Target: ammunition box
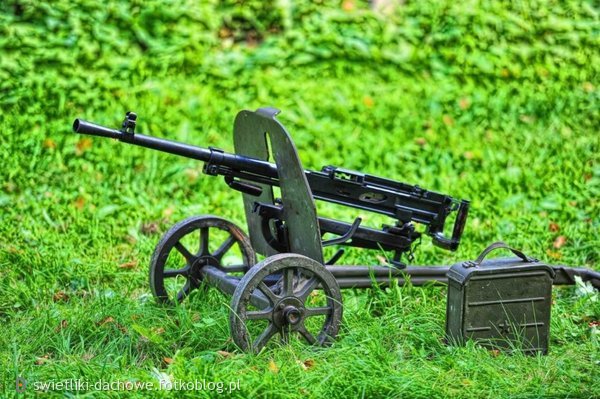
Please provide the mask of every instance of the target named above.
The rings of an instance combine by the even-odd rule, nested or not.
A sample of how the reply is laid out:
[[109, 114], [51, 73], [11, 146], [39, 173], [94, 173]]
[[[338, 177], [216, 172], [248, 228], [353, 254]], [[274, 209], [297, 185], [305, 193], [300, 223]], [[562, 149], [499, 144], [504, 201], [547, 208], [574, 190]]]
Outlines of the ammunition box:
[[[546, 354], [548, 350], [551, 308], [551, 295], [554, 271], [551, 267], [508, 247], [502, 243], [496, 243], [488, 247], [477, 260], [459, 263], [452, 266], [448, 273], [448, 290], [446, 324], [447, 342], [461, 345], [468, 339], [472, 339], [485, 347], [512, 351], [519, 350], [529, 354], [539, 353]], [[483, 261], [488, 252], [497, 248], [508, 248], [520, 257], [514, 258], [500, 258]]]

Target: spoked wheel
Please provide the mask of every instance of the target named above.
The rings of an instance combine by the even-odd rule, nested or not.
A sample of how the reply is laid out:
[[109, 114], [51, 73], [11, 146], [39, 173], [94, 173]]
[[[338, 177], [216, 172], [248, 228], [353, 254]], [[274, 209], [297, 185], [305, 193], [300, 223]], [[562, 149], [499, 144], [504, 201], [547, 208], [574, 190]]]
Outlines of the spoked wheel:
[[297, 337], [312, 345], [324, 346], [331, 343], [338, 332], [342, 315], [342, 301], [341, 292], [337, 282], [333, 276], [323, 265], [309, 258], [296, 254], [279, 254], [270, 257], [259, 263], [247, 272], [239, 283], [233, 295], [229, 323], [232, 337], [237, 346], [246, 351], [259, 352], [274, 336], [279, 335], [283, 343], [288, 343], [291, 337]]
[[150, 263], [150, 283], [153, 295], [162, 303], [169, 303], [180, 302], [200, 285], [201, 277], [200, 270], [207, 265], [213, 266], [227, 272], [244, 272], [256, 263], [256, 256], [249, 239], [241, 229], [227, 220], [213, 216], [195, 216], [184, 220], [173, 226], [163, 237], [156, 247]]

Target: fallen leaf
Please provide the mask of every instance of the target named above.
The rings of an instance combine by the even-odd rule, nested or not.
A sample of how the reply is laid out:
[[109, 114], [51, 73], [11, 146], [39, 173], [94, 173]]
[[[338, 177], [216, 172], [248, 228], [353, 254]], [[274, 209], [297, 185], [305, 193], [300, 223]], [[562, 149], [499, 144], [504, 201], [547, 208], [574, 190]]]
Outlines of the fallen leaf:
[[534, 119], [533, 117], [526, 115], [520, 115], [519, 120], [524, 123], [529, 124], [533, 123]]
[[55, 141], [49, 138], [46, 138], [43, 142], [43, 147], [49, 149], [54, 149], [56, 148], [56, 144]]
[[157, 327], [159, 328], [155, 328], [154, 327], [153, 332], [156, 334], [160, 335], [164, 333], [165, 331], [165, 329], [161, 327]]
[[374, 104], [374, 101], [372, 97], [368, 96], [364, 96], [362, 102], [363, 100], [363, 104], [368, 108], [372, 108]]
[[567, 238], [564, 236], [558, 236], [555, 240], [553, 244], [553, 247], [557, 249], [559, 249], [563, 246], [564, 246], [567, 241]]
[[550, 222], [549, 227], [549, 231], [552, 232], [558, 232], [560, 230], [560, 226], [556, 223], [554, 222]]
[[471, 104], [470, 100], [468, 97], [464, 97], [459, 100], [459, 107], [463, 110], [465, 110], [469, 108]]
[[47, 354], [44, 355], [40, 357], [37, 357], [35, 363], [37, 365], [41, 365], [45, 363], [49, 360], [49, 355]]
[[498, 357], [500, 355], [500, 351], [497, 349], [492, 349], [491, 351], [490, 349], [490, 354], [494, 357]]
[[559, 252], [551, 251], [549, 248], [547, 251], [546, 249], [546, 254], [551, 258], [556, 260], [560, 260], [562, 257], [562, 256]]
[[89, 138], [82, 138], [76, 143], [75, 150], [76, 155], [80, 156], [86, 151], [92, 147], [92, 140]]
[[65, 302], [69, 300], [69, 295], [63, 291], [57, 291], [53, 296], [53, 301], [56, 302]]
[[454, 120], [451, 116], [446, 114], [447, 115], [443, 115], [442, 119], [444, 124], [447, 126], [453, 126], [454, 124]]
[[593, 321], [588, 324], [588, 326], [591, 328], [596, 327], [600, 327], [600, 321]]
[[315, 360], [313, 359], [307, 359], [302, 362], [301, 363], [302, 369], [306, 371], [309, 370], [314, 367], [315, 363]]
[[145, 223], [141, 226], [141, 230], [142, 234], [147, 235], [153, 235], [159, 232], [159, 224], [156, 220], [151, 222]]
[[61, 320], [60, 324], [56, 327], [54, 331], [57, 333], [64, 329], [68, 327], [68, 321], [63, 319], [64, 320]]
[[185, 173], [189, 182], [192, 183], [196, 182], [197, 181], [200, 174], [201, 173], [197, 170], [192, 168], [189, 168], [185, 170]]
[[138, 265], [138, 261], [137, 260], [133, 260], [125, 263], [120, 264], [118, 267], [124, 269], [130, 269], [134, 268]]
[[77, 209], [81, 210], [84, 208], [86, 201], [84, 197], [83, 196], [79, 196], [74, 202], [73, 204]]
[[355, 4], [353, 0], [346, 0], [342, 2], [342, 9], [347, 12], [353, 11], [355, 8]]
[[165, 364], [169, 365], [173, 363], [173, 359], [169, 357], [163, 357], [163, 360]]
[[228, 38], [233, 36], [233, 34], [231, 30], [226, 27], [222, 27], [219, 31], [219, 37], [223, 39], [224, 38]]
[[172, 207], [168, 207], [164, 209], [162, 213], [165, 218], [168, 218], [173, 215], [174, 211], [174, 208]]
[[427, 140], [426, 139], [422, 137], [419, 137], [415, 139], [415, 143], [420, 146], [425, 146], [427, 144]]
[[272, 360], [271, 359], [268, 365], [269, 371], [276, 374], [277, 373], [279, 372], [279, 368], [276, 363]]
[[228, 358], [233, 356], [233, 354], [229, 352], [221, 350], [217, 351], [217, 355], [218, 354], [224, 358]]
[[114, 318], [110, 316], [107, 316], [102, 320], [96, 323], [99, 326], [106, 325], [104, 324], [112, 323], [114, 322]]
[[593, 92], [595, 88], [593, 84], [590, 82], [584, 82], [582, 86], [585, 91], [589, 93]]

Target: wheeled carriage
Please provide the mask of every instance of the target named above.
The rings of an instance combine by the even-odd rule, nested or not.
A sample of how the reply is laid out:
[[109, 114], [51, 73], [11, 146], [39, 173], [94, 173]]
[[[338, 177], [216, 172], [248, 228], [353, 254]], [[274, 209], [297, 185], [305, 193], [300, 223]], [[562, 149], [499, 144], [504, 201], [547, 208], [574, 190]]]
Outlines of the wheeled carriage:
[[[229, 324], [233, 340], [242, 350], [259, 351], [276, 335], [286, 342], [291, 334], [297, 334], [310, 344], [326, 345], [332, 342], [339, 330], [342, 314], [341, 288], [367, 288], [375, 284], [386, 286], [393, 277], [400, 285], [408, 278], [415, 286], [431, 281], [447, 282], [448, 267], [407, 267], [402, 256], [410, 260], [414, 243], [429, 235], [435, 245], [448, 250], [457, 250], [467, 217], [469, 202], [399, 182], [327, 165], [320, 171], [304, 170], [291, 137], [275, 117], [279, 111], [272, 108], [261, 108], [255, 112], [243, 111], [237, 115], [234, 127], [235, 155], [213, 148], [206, 149], [135, 133], [136, 114], [128, 113], [119, 131], [76, 119], [73, 126], [75, 132], [119, 139], [125, 142], [204, 161], [206, 175], [223, 175], [228, 186], [242, 193], [249, 235], [230, 222], [215, 216], [194, 216], [174, 225], [158, 243], [150, 264], [150, 283], [153, 294], [162, 303], [180, 302], [201, 285], [209, 285], [232, 297]], [[388, 216], [394, 222], [379, 229], [363, 226], [360, 217], [350, 223], [319, 217], [315, 205], [315, 199]], [[333, 266], [343, 255], [342, 248], [330, 259], [324, 260], [323, 247], [329, 245], [348, 246], [390, 252], [390, 266]], [[576, 273], [597, 280], [585, 270], [556, 267], [555, 284], [571, 284]], [[446, 222], [453, 215], [454, 221], [451, 236], [445, 234]], [[173, 253], [181, 254], [181, 265], [170, 262]], [[231, 251], [239, 252], [233, 265], [228, 255]], [[416, 229], [416, 225], [425, 225], [423, 232]], [[328, 232], [335, 238], [323, 239]], [[257, 263], [257, 254], [265, 258]]]

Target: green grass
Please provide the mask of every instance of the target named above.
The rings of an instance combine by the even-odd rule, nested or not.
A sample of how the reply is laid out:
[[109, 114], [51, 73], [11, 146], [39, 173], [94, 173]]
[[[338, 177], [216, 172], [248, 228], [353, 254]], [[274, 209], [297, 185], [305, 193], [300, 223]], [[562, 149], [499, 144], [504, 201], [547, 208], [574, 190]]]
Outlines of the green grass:
[[[54, 1], [51, 6], [32, 0], [6, 0], [0, 7], [0, 397], [13, 397], [15, 376], [22, 375], [31, 382], [70, 379], [158, 382], [158, 372], [181, 380], [240, 381], [239, 397], [600, 397], [600, 299], [568, 287], [554, 289], [549, 356], [542, 357], [498, 354], [470, 344], [463, 348], [444, 346], [445, 287], [394, 287], [387, 290], [345, 291], [343, 328], [334, 347], [324, 350], [296, 344], [269, 349], [255, 356], [239, 352], [227, 337], [228, 299], [212, 291], [195, 295], [174, 310], [157, 306], [148, 296], [147, 265], [160, 235], [176, 222], [193, 214], [216, 214], [244, 226], [241, 198], [219, 179], [202, 175], [200, 163], [106, 140], [78, 137], [69, 130], [75, 116], [114, 127], [128, 109], [140, 114], [139, 132], [200, 145], [233, 150], [231, 130], [236, 112], [270, 104], [283, 110], [280, 118], [294, 138], [305, 167], [315, 169], [329, 163], [410, 183], [472, 201], [472, 208], [462, 245], [456, 253], [443, 252], [425, 239], [417, 254], [417, 264], [447, 264], [476, 257], [485, 246], [499, 238], [547, 262], [599, 268], [600, 124], [599, 104], [600, 40], [599, 8], [592, 2], [408, 2], [386, 19], [371, 13], [366, 3], [327, 1], [301, 4], [250, 2], [130, 2]], [[349, 220], [359, 215], [371, 226], [384, 222], [381, 218], [319, 203], [320, 213]], [[345, 264], [377, 264], [379, 253], [353, 251], [341, 261]], [[161, 392], [162, 397], [209, 397], [213, 392]], [[91, 392], [92, 397], [147, 396], [143, 393]], [[558, 236], [567, 238], [563, 246], [553, 247]], [[54, 397], [78, 394], [56, 391]], [[132, 261], [133, 268], [118, 267]]]

